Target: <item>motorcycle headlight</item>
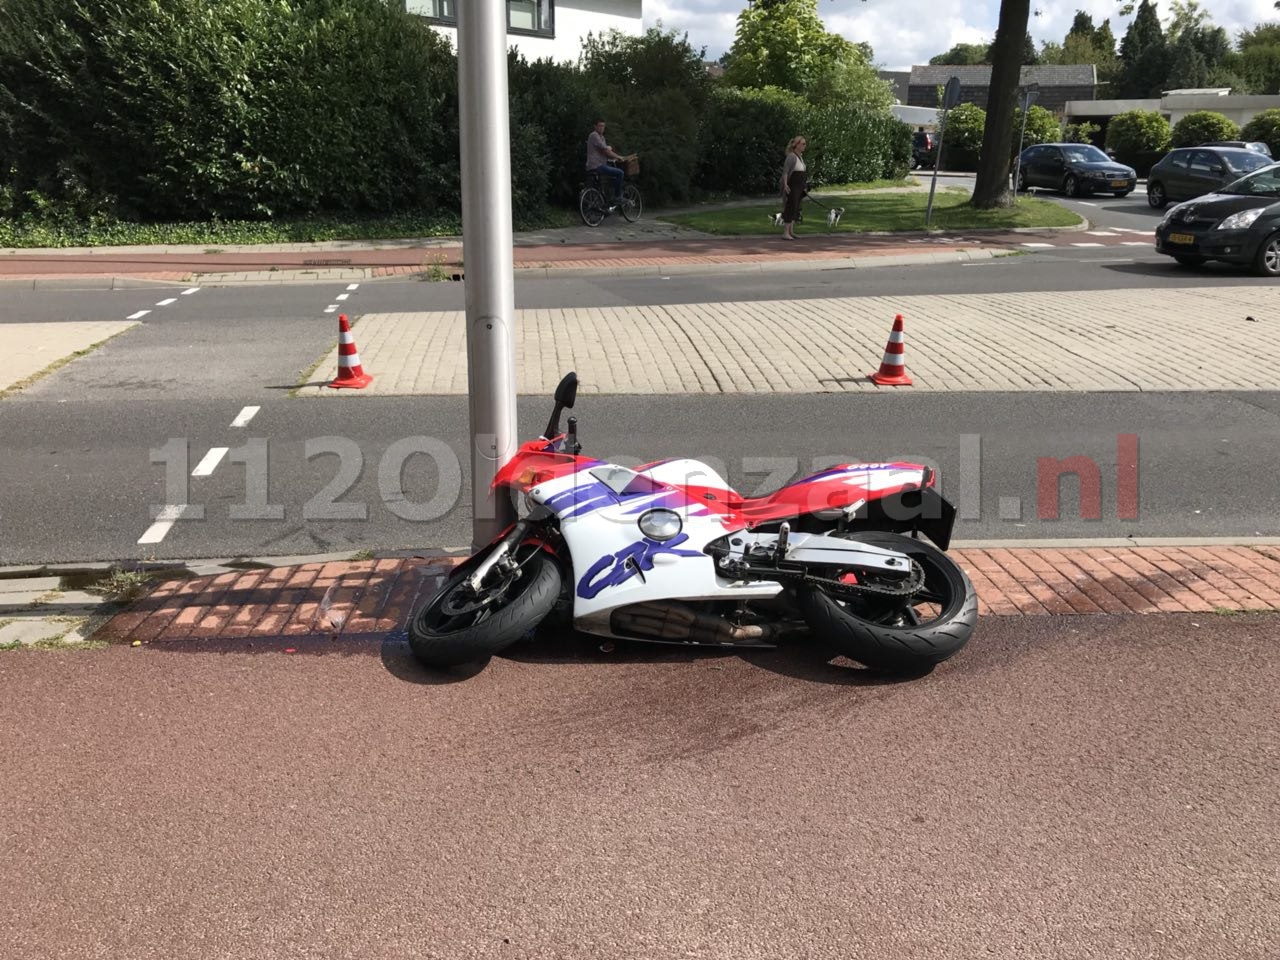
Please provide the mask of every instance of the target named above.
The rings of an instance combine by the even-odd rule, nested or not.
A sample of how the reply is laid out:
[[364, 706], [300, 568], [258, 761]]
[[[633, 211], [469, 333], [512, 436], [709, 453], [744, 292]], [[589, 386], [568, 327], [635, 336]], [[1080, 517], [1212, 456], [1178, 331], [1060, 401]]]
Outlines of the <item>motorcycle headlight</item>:
[[638, 526], [644, 535], [654, 540], [661, 541], [667, 541], [677, 536], [682, 531], [682, 521], [680, 516], [673, 511], [665, 509], [655, 509], [646, 512], [639, 517]]
[[1259, 207], [1238, 212], [1227, 217], [1216, 225], [1215, 230], [1236, 230], [1247, 229], [1256, 221], [1266, 208]]

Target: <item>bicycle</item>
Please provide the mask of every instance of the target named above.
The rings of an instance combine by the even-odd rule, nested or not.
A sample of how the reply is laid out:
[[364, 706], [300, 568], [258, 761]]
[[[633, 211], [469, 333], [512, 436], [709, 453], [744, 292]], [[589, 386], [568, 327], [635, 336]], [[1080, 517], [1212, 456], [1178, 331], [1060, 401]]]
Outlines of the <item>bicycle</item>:
[[579, 211], [584, 223], [591, 227], [599, 226], [612, 212], [619, 211], [629, 223], [639, 221], [643, 209], [641, 192], [634, 183], [626, 183], [625, 178], [638, 175], [639, 170], [638, 155], [627, 156], [624, 170], [624, 184], [621, 201], [607, 200], [605, 190], [612, 192], [612, 184], [602, 185], [602, 176], [597, 172], [587, 172], [587, 182], [579, 192]]

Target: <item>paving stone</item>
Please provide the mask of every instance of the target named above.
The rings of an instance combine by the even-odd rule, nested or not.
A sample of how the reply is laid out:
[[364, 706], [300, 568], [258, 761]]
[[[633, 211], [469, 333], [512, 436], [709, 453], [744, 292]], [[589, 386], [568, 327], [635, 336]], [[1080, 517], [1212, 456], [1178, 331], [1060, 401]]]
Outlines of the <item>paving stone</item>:
[[51, 640], [62, 636], [72, 629], [74, 625], [63, 622], [52, 622], [45, 620], [21, 620], [9, 622], [0, 627], [0, 646], [14, 643], [33, 644], [46, 640]]

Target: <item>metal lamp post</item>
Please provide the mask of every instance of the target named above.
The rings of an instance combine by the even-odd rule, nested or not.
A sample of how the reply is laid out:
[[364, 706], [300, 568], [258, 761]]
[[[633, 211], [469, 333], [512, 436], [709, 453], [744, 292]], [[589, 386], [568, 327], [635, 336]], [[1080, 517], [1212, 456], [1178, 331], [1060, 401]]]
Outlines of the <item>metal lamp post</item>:
[[1022, 120], [1020, 134], [1018, 142], [1018, 150], [1015, 165], [1013, 188], [1015, 199], [1017, 195], [1020, 172], [1021, 154], [1024, 148], [1026, 119], [1029, 107], [1038, 96], [1039, 89], [1037, 84], [1029, 84], [1024, 91], [1022, 109]]
[[513, 506], [490, 495], [491, 485], [497, 472], [516, 450], [515, 318], [505, 0], [463, 0], [457, 11], [463, 241], [464, 246], [470, 438], [472, 471], [473, 549], [488, 543], [513, 520]]
[[945, 87], [943, 99], [943, 109], [937, 148], [934, 163], [929, 195], [927, 203], [925, 223], [926, 228], [930, 227], [939, 166], [942, 158], [942, 151], [945, 138], [947, 116], [950, 109], [958, 104], [961, 91], [961, 80], [953, 75], [948, 81]]

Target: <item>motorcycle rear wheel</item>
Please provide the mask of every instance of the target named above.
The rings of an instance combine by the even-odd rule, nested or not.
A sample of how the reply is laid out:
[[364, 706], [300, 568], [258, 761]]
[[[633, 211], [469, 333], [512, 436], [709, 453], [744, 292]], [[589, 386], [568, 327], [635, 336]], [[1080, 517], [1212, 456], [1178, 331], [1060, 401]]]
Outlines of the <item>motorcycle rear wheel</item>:
[[409, 644], [415, 657], [424, 667], [443, 668], [485, 660], [510, 646], [544, 619], [554, 606], [561, 590], [562, 579], [558, 563], [535, 545], [524, 545], [517, 550], [518, 572], [509, 575], [494, 570], [476, 594], [464, 582], [494, 547], [489, 548], [455, 570], [443, 587], [419, 612], [410, 623]]
[[805, 620], [817, 638], [837, 653], [876, 669], [894, 672], [906, 672], [928, 668], [955, 655], [970, 639], [977, 622], [977, 594], [963, 571], [949, 556], [924, 541], [889, 532], [875, 531], [843, 535], [847, 538], [904, 553], [924, 569], [925, 584], [906, 604], [837, 599], [817, 586], [803, 585], [798, 592], [799, 606]]

